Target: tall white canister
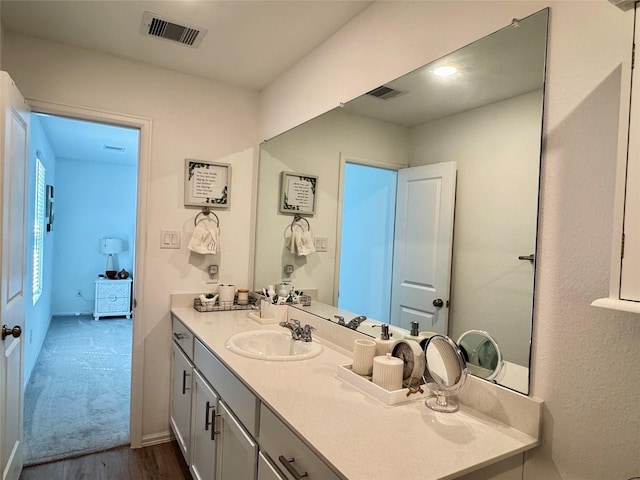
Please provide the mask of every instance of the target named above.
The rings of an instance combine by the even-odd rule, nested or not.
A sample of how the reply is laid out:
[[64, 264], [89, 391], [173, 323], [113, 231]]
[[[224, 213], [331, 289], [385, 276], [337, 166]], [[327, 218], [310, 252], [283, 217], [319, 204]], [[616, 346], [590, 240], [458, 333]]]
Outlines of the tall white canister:
[[389, 391], [394, 391], [402, 388], [403, 372], [404, 363], [400, 358], [394, 357], [390, 352], [383, 356], [376, 356], [373, 361], [373, 372], [372, 379], [373, 383]]

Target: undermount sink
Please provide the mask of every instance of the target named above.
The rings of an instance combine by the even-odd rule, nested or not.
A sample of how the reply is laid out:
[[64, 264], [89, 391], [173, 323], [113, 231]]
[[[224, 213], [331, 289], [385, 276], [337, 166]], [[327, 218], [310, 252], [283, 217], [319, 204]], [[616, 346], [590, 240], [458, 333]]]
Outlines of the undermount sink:
[[318, 355], [322, 352], [323, 348], [321, 344], [315, 341], [309, 342], [298, 341], [293, 339], [289, 331], [257, 330], [237, 333], [228, 339], [226, 344], [228, 349], [233, 352], [240, 355], [252, 358], [274, 361], [291, 361], [302, 360], [312, 358]]

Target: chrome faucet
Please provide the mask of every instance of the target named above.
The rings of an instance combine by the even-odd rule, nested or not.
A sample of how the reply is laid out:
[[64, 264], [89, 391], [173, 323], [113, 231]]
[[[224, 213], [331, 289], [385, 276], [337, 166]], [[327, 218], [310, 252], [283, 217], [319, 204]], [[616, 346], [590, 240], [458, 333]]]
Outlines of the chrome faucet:
[[367, 319], [367, 317], [365, 316], [357, 316], [351, 320], [346, 324], [347, 328], [351, 329], [356, 330], [361, 323]]
[[291, 333], [293, 339], [305, 342], [312, 342], [312, 331], [316, 329], [308, 324], [301, 326], [300, 322], [296, 319], [292, 319], [291, 322], [287, 321], [280, 322], [279, 324], [281, 327], [289, 329]]

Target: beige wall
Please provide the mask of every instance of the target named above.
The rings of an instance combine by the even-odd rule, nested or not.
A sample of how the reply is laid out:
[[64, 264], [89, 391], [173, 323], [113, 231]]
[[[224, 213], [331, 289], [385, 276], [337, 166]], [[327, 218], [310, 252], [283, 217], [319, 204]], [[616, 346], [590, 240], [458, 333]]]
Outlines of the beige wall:
[[[258, 99], [255, 92], [60, 44], [51, 43], [5, 31], [3, 65], [27, 98], [90, 108], [152, 119], [151, 148], [146, 218], [147, 237], [143, 292], [137, 299], [145, 318], [136, 317], [136, 321], [142, 321], [144, 336], [143, 439], [166, 438], [169, 429], [170, 330], [169, 297], [172, 292], [201, 291], [207, 287], [204, 280], [207, 261], [203, 256], [189, 253], [186, 247], [193, 231], [193, 220], [198, 210], [183, 207], [184, 158], [225, 161], [232, 164], [231, 209], [218, 212], [221, 225], [221, 252], [216, 261], [220, 266], [220, 281], [246, 286], [249, 278], [251, 195], [254, 157], [257, 143], [256, 126]], [[160, 233], [162, 229], [182, 231], [182, 248], [178, 250], [160, 250]]]
[[[589, 307], [591, 300], [608, 294], [608, 270], [620, 76], [620, 66], [631, 42], [632, 12], [623, 13], [604, 0], [555, 2], [384, 2], [374, 5], [271, 85], [260, 98], [260, 112], [252, 92], [5, 32], [2, 62], [27, 97], [144, 116], [153, 119], [152, 160], [148, 207], [147, 284], [145, 303], [145, 436], [168, 432], [169, 366], [169, 292], [203, 287], [201, 272], [185, 251], [158, 250], [156, 240], [162, 228], [190, 230], [194, 212], [182, 208], [183, 157], [218, 158], [244, 152], [233, 158], [234, 176], [232, 210], [221, 215], [225, 257], [221, 263], [222, 279], [239, 283], [247, 280], [250, 225], [248, 189], [253, 172], [251, 166], [257, 139], [268, 138], [452, 50], [510, 23], [512, 19], [551, 5], [550, 53], [544, 134], [545, 138], [537, 298], [534, 330], [532, 391], [546, 402], [543, 445], [527, 456], [524, 480], [577, 480], [626, 479], [639, 473], [640, 416], [636, 415], [640, 388], [634, 369], [640, 362], [640, 322], [637, 315], [610, 312]], [[258, 113], [260, 117], [260, 135], [256, 135]]]
[[[296, 287], [306, 291], [317, 289], [317, 300], [331, 305], [335, 304], [334, 292], [335, 266], [337, 244], [338, 198], [340, 186], [340, 168], [341, 154], [347, 154], [371, 161], [388, 162], [404, 165], [408, 164], [407, 128], [350, 114], [342, 109], [336, 109], [277, 137], [262, 145], [261, 149], [257, 217], [255, 286], [261, 287], [278, 282], [281, 278], [282, 266], [289, 264], [294, 265], [295, 270], [289, 281]], [[318, 252], [305, 257], [295, 256], [284, 249], [284, 231], [291, 222], [291, 216], [278, 213], [279, 181], [281, 171], [304, 173], [319, 176], [316, 214], [308, 219], [314, 234], [318, 236], [327, 236], [329, 240], [327, 252]]]
[[610, 244], [621, 66], [622, 61], [628, 61], [632, 35], [633, 13], [621, 11], [604, 0], [555, 2], [384, 2], [374, 5], [266, 89], [261, 96], [261, 138], [267, 138], [465, 44], [510, 23], [512, 19], [550, 6], [550, 37], [543, 154], [542, 201], [532, 364], [532, 394], [545, 400], [543, 445], [526, 456], [524, 480], [582, 480], [625, 479], [640, 474], [640, 458], [636, 449], [640, 441], [640, 416], [636, 413], [640, 387], [635, 369], [640, 362], [640, 321], [639, 316], [591, 308], [590, 301], [608, 294]]
[[410, 166], [448, 162], [457, 162], [456, 198], [449, 326], [449, 336], [457, 340], [466, 330], [483, 329], [496, 339], [504, 359], [525, 366], [529, 364], [530, 327], [532, 312], [533, 268], [530, 262], [517, 260], [519, 256], [535, 252], [540, 154], [540, 139], [542, 124], [542, 92], [538, 90], [411, 128], [412, 148]]

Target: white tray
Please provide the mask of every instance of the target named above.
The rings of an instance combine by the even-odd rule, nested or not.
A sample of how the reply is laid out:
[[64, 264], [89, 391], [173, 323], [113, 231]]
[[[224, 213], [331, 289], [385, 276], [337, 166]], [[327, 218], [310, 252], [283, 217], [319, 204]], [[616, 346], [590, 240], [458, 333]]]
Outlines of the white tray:
[[269, 318], [265, 317], [261, 317], [255, 313], [249, 311], [248, 316], [255, 321], [256, 321], [261, 324], [275, 324], [280, 322], [281, 321], [279, 318], [271, 317]]
[[399, 390], [389, 391], [373, 383], [370, 377], [361, 376], [353, 372], [351, 364], [338, 366], [338, 377], [358, 388], [364, 392], [388, 405], [395, 405], [414, 401], [419, 399], [423, 399], [431, 396], [428, 388], [425, 384], [421, 385], [422, 393], [418, 392], [406, 396], [409, 392], [409, 388], [403, 388]]

